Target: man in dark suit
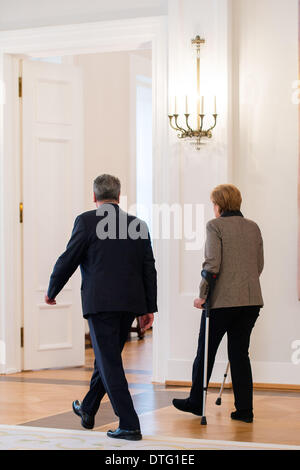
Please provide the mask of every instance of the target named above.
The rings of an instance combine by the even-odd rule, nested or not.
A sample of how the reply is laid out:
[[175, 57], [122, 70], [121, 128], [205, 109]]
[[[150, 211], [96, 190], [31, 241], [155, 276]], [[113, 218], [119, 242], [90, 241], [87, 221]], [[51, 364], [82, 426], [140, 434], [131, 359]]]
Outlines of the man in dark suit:
[[55, 298], [80, 264], [83, 284], [81, 288], [83, 315], [88, 321], [95, 358], [94, 370], [88, 392], [81, 403], [78, 399], [72, 403], [73, 411], [81, 417], [81, 424], [88, 429], [94, 428], [94, 419], [103, 397], [107, 393], [115, 413], [119, 418], [119, 427], [114, 431], [108, 431], [108, 436], [130, 440], [138, 440], [142, 438], [139, 419], [133, 405], [123, 367], [121, 353], [136, 315], [140, 317], [140, 324], [144, 331], [152, 326], [154, 318], [153, 313], [157, 311], [157, 278], [151, 242], [147, 226], [143, 221], [122, 211], [119, 206], [120, 190], [120, 181], [116, 178], [106, 174], [98, 177], [94, 182], [94, 200], [98, 209], [83, 213], [76, 218], [71, 238], [64, 253], [60, 256], [55, 265], [51, 276], [48, 290], [45, 300], [50, 305], [56, 303]]

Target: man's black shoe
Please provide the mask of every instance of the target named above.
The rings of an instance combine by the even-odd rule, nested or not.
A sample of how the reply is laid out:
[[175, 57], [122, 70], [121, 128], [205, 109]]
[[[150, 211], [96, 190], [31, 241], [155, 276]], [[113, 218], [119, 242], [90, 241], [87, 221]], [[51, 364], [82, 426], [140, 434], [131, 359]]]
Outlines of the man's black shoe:
[[251, 411], [236, 411], [231, 413], [231, 417], [233, 420], [237, 420], [242, 421], [248, 423], [252, 423], [253, 421], [253, 412]]
[[202, 410], [200, 407], [200, 406], [195, 407], [190, 401], [188, 397], [187, 399], [173, 399], [173, 406], [177, 409], [184, 412], [188, 412], [193, 414], [197, 416], [202, 416]]
[[135, 441], [140, 440], [142, 439], [142, 435], [140, 431], [141, 430], [125, 430], [118, 428], [114, 431], [110, 430], [107, 432], [107, 436], [112, 438], [130, 440]]
[[81, 417], [81, 423], [84, 428], [89, 429], [93, 429], [94, 425], [94, 416], [91, 416], [81, 410], [81, 403], [79, 400], [75, 400], [72, 404], [72, 407], [75, 414]]

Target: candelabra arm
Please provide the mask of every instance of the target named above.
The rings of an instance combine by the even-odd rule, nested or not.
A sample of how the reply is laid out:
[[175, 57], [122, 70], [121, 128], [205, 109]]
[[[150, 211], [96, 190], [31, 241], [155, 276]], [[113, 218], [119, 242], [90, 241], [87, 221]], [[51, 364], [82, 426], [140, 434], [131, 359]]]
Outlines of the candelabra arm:
[[[175, 130], [176, 131], [180, 131], [181, 129], [177, 127], [174, 127], [173, 122], [172, 124], [173, 118], [176, 116], [174, 115], [169, 115], [169, 119], [171, 128]], [[176, 125], [176, 121], [175, 119], [175, 123]]]
[[186, 132], [186, 130], [179, 126], [178, 123], [178, 115], [174, 115], [175, 120], [175, 124], [180, 131], [185, 134]]
[[185, 114], [186, 122], [187, 127], [189, 131], [193, 132], [193, 130], [190, 126], [188, 120], [189, 122], [189, 118], [190, 114]]
[[204, 114], [200, 114], [200, 124], [199, 133], [201, 133], [203, 128], [204, 119], [205, 115]]
[[207, 131], [207, 133], [211, 132], [216, 126], [217, 122], [217, 116], [218, 116], [217, 114], [213, 114], [214, 120], [214, 125], [210, 127]]

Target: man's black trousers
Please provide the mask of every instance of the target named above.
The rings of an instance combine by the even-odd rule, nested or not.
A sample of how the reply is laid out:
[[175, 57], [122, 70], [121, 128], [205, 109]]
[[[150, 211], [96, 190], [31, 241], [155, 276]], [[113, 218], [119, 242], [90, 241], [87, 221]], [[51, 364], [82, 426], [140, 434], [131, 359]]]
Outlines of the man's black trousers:
[[[228, 348], [228, 356], [230, 363], [230, 368], [236, 409], [240, 411], [245, 410], [252, 410], [253, 406], [253, 391], [252, 374], [249, 356], [249, 352], [250, 336], [255, 323], [259, 315], [260, 307], [254, 306], [248, 306], [244, 307], [239, 307], [212, 309], [210, 313], [209, 332], [208, 363], [208, 382], [210, 378], [214, 364], [217, 351], [223, 337], [227, 332]], [[204, 363], [205, 329], [205, 311], [203, 311], [199, 337], [197, 354], [193, 364], [192, 385], [190, 393], [190, 400], [192, 404], [198, 408], [202, 408], [203, 385]]]
[[136, 315], [126, 312], [100, 312], [99, 314], [89, 315], [88, 320], [91, 339], [95, 356], [94, 370], [90, 384], [90, 388], [82, 403], [82, 410], [93, 417], [98, 411], [103, 396], [107, 393], [115, 413], [119, 418], [119, 428], [127, 430], [139, 430], [140, 426], [139, 419], [134, 408], [123, 366], [121, 354], [129, 333], [132, 324]]

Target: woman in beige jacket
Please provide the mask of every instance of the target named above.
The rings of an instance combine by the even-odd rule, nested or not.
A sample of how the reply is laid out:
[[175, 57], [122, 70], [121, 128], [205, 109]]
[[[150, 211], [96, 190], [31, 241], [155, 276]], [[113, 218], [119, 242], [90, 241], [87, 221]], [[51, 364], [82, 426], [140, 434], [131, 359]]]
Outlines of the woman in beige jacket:
[[[263, 301], [259, 278], [264, 266], [263, 243], [260, 229], [256, 223], [244, 217], [240, 210], [242, 199], [240, 191], [234, 185], [220, 185], [212, 191], [211, 198], [216, 218], [208, 222], [203, 269], [212, 273], [218, 273], [218, 279], [211, 298], [211, 308], [209, 336], [208, 365], [208, 382], [211, 375], [218, 347], [223, 337], [227, 332], [228, 342], [228, 355], [230, 364], [236, 411], [231, 414], [231, 418], [248, 422], [253, 422], [253, 390], [251, 366], [248, 353], [251, 332], [258, 317]], [[202, 409], [205, 324], [205, 315], [203, 312], [201, 323], [197, 354], [193, 364], [192, 387], [188, 399], [173, 399], [173, 405], [179, 410], [192, 413], [200, 416]], [[193, 305], [201, 310], [208, 294], [208, 285], [206, 280], [202, 279], [200, 286], [200, 293]]]

